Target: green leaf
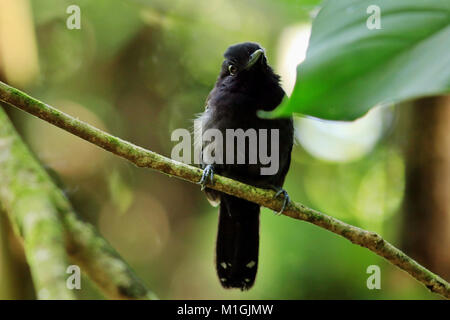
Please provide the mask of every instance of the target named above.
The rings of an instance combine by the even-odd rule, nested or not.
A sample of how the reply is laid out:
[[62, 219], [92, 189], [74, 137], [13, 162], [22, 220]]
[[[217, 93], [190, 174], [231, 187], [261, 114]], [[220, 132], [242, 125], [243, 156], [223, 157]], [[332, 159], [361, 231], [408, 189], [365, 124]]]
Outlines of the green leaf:
[[[291, 98], [285, 100], [270, 116], [285, 116], [296, 113], [332, 120], [353, 120], [365, 114], [368, 110], [376, 105], [402, 101], [424, 96], [437, 95], [450, 92], [450, 0], [327, 0], [313, 23], [311, 37], [305, 61], [297, 67], [297, 81]], [[368, 30], [367, 21], [372, 14], [367, 13], [367, 7], [375, 5], [381, 9], [381, 29]]]

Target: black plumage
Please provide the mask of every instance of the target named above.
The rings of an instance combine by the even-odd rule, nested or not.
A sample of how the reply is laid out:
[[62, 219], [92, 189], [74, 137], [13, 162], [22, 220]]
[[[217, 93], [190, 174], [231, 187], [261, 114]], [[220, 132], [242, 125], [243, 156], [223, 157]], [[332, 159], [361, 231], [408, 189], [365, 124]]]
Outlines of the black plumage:
[[[207, 179], [214, 173], [226, 176], [251, 185], [283, 191], [286, 201], [288, 197], [282, 188], [290, 164], [293, 141], [293, 127], [292, 118], [264, 119], [257, 116], [258, 110], [271, 111], [279, 105], [285, 94], [279, 83], [280, 79], [268, 64], [264, 51], [258, 44], [247, 42], [234, 45], [228, 48], [224, 55], [225, 59], [215, 86], [207, 98], [205, 112], [195, 121], [196, 130], [219, 129], [225, 138], [226, 129], [269, 129], [279, 129], [279, 135], [279, 167], [274, 175], [261, 175], [261, 168], [267, 166], [259, 161], [253, 164], [248, 164], [249, 148], [258, 148], [259, 141], [254, 145], [247, 144], [244, 151], [246, 164], [228, 164], [214, 163], [207, 165], [204, 160], [200, 166], [206, 170], [201, 183], [206, 184]], [[259, 237], [259, 205], [206, 188], [205, 191], [209, 200], [216, 204], [220, 203], [216, 253], [216, 267], [220, 282], [226, 288], [248, 289], [254, 284], [258, 265]], [[276, 148], [271, 145], [269, 136], [267, 146], [269, 153]], [[202, 150], [209, 147], [214, 141], [203, 143]], [[224, 159], [226, 150], [224, 146]]]

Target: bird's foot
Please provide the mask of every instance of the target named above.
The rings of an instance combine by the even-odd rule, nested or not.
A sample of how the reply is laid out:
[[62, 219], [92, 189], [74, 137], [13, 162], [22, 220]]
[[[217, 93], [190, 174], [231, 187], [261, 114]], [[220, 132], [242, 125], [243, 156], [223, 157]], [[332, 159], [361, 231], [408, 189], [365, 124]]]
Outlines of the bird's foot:
[[276, 193], [274, 196], [274, 198], [278, 198], [282, 193], [284, 199], [283, 204], [283, 205], [280, 211], [276, 213], [277, 216], [282, 214], [290, 202], [290, 198], [286, 190], [280, 187], [272, 187], [273, 190], [277, 192]]
[[212, 165], [210, 164], [206, 166], [203, 172], [201, 179], [201, 180], [197, 183], [201, 185], [201, 189], [202, 191], [205, 189], [209, 179], [209, 183], [213, 184], [214, 174], [214, 169]]

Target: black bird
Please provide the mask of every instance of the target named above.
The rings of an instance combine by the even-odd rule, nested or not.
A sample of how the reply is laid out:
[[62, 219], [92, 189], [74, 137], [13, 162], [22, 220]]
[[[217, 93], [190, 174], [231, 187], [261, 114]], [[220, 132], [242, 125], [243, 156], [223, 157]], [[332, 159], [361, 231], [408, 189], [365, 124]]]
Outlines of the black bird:
[[[271, 111], [279, 105], [285, 94], [279, 83], [280, 79], [268, 64], [264, 49], [256, 43], [246, 42], [230, 46], [224, 54], [225, 59], [215, 86], [207, 98], [205, 110], [195, 122], [195, 129], [204, 132], [208, 129], [218, 129], [226, 137], [226, 129], [256, 129], [275, 129], [279, 129], [278, 154], [279, 167], [275, 174], [262, 176], [260, 168], [267, 166], [258, 159], [257, 163], [249, 163], [249, 153], [258, 149], [260, 137], [253, 145], [249, 142], [241, 152], [245, 153], [245, 164], [226, 164], [217, 162], [207, 164], [201, 156], [201, 163], [204, 173], [200, 183], [204, 189], [209, 179], [211, 183], [213, 174], [216, 173], [254, 186], [277, 190], [277, 196], [283, 194], [285, 202], [282, 210], [290, 199], [282, 187], [290, 165], [293, 142], [293, 118], [263, 119], [257, 116], [258, 110]], [[216, 252], [216, 266], [219, 279], [223, 287], [245, 290], [251, 288], [255, 280], [258, 264], [259, 236], [259, 223], [260, 205], [207, 188], [205, 190], [208, 199], [214, 205], [220, 204]], [[202, 143], [202, 153], [216, 141]], [[270, 133], [266, 147], [270, 152], [276, 148], [270, 142]], [[227, 148], [223, 146], [225, 160]], [[236, 160], [236, 154], [232, 157]]]

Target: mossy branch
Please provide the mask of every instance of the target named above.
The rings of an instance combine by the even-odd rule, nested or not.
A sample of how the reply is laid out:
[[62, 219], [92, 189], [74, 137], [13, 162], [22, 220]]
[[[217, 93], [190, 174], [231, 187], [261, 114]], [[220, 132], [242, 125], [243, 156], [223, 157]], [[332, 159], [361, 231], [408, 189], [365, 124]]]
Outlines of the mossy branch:
[[0, 203], [7, 213], [17, 235], [23, 240], [25, 253], [31, 272], [37, 295], [39, 299], [75, 299], [74, 291], [67, 288], [66, 281], [69, 276], [66, 272], [69, 258], [98, 285], [105, 296], [114, 299], [140, 299], [155, 298], [154, 294], [147, 289], [104, 238], [98, 235], [93, 226], [78, 219], [70, 204], [62, 192], [55, 186], [46, 172], [31, 154], [14, 129], [3, 109], [0, 106]]
[[15, 232], [23, 241], [24, 250], [29, 265], [37, 296], [40, 299], [75, 299], [73, 292], [67, 289], [66, 284], [68, 260], [64, 246], [64, 234], [58, 212], [47, 195], [47, 190], [41, 187], [41, 176], [34, 173], [40, 170], [34, 163], [23, 170], [22, 162], [27, 161], [25, 151], [13, 129], [4, 111], [0, 107], [0, 202], [4, 210], [8, 215]]
[[[202, 173], [201, 169], [182, 163], [178, 162], [104, 132], [84, 122], [74, 118], [18, 90], [0, 82], [0, 100], [55, 125], [112, 153], [128, 160], [140, 167], [150, 168], [175, 177], [194, 183], [200, 180]], [[450, 299], [450, 284], [440, 277], [419, 264], [400, 250], [375, 233], [350, 225], [332, 217], [298, 203], [291, 202], [283, 214], [293, 218], [309, 222], [339, 235], [354, 243], [370, 250], [406, 272], [422, 283], [431, 291], [441, 295], [446, 298]], [[207, 187], [257, 203], [272, 210], [280, 211], [283, 201], [274, 197], [274, 191], [257, 188], [219, 175], [215, 175], [213, 183]]]

